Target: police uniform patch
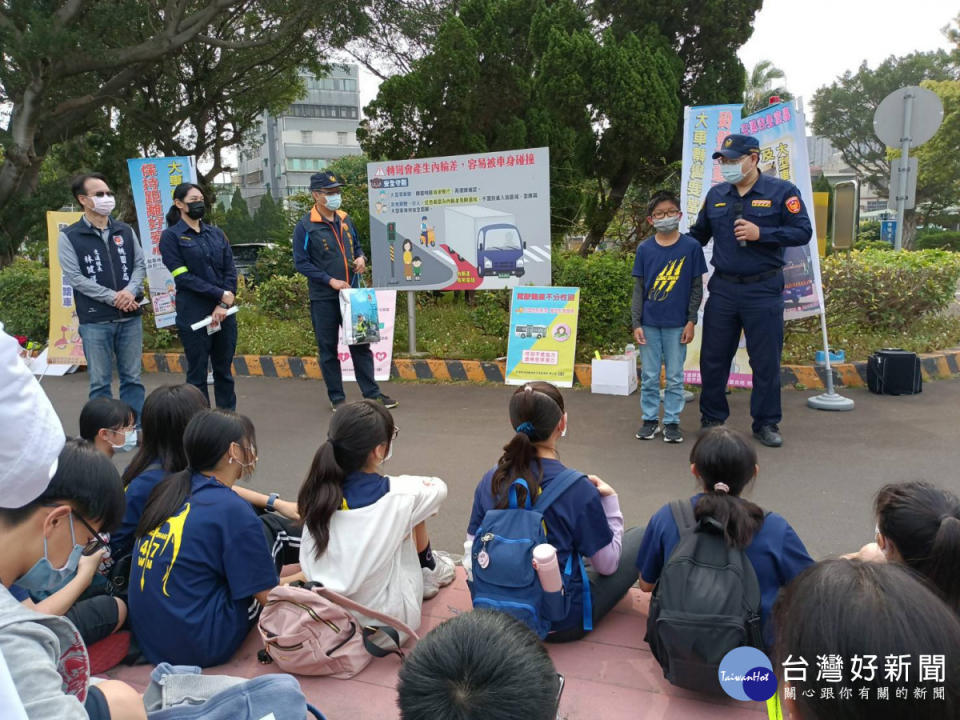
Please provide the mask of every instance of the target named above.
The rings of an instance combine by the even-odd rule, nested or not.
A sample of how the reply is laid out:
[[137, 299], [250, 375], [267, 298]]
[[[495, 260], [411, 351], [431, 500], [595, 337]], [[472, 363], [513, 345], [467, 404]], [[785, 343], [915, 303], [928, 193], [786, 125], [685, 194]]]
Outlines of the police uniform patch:
[[122, 235], [116, 235], [112, 238], [116, 246], [122, 246], [124, 242]]
[[729, 148], [732, 144], [733, 143], [733, 139], [729, 137], [724, 141], [724, 146], [725, 148]]
[[767, 208], [772, 208], [772, 200], [768, 199], [756, 199], [751, 202], [752, 207]]
[[785, 205], [789, 212], [796, 214], [800, 212], [801, 208], [801, 204], [800, 199], [796, 196], [792, 196], [786, 200]]

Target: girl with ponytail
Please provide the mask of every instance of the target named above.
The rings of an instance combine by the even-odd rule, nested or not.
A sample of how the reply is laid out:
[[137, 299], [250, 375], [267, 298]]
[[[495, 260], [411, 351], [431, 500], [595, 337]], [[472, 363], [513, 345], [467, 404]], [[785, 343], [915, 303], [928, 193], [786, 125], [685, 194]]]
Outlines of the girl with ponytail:
[[248, 418], [229, 411], [205, 410], [193, 415], [182, 437], [187, 468], [166, 477], [151, 492], [136, 528], [128, 595], [132, 628], [145, 657], [153, 664], [161, 662], [207, 667], [224, 663], [236, 652], [257, 618], [270, 590], [278, 584], [278, 571], [270, 549], [279, 543], [265, 539], [267, 524], [259, 519], [253, 507], [233, 489], [238, 480], [253, 473], [257, 460], [255, 429]]
[[864, 560], [898, 562], [904, 564], [928, 580], [933, 587], [955, 612], [960, 612], [960, 501], [953, 493], [925, 482], [908, 482], [884, 485], [879, 491], [875, 500], [875, 514], [877, 519], [876, 542], [865, 546], [855, 557]]
[[[561, 569], [573, 552], [590, 559], [589, 590], [594, 625], [614, 607], [634, 583], [636, 575], [632, 563], [638, 549], [642, 533], [638, 527], [623, 532], [623, 520], [616, 491], [597, 476], [584, 474], [544, 512], [547, 540], [556, 550]], [[530, 382], [518, 388], [510, 398], [509, 413], [512, 435], [495, 467], [488, 471], [477, 486], [465, 543], [464, 566], [471, 572], [471, 554], [474, 537], [488, 510], [507, 508], [510, 485], [519, 477], [525, 480], [534, 498], [555, 478], [568, 469], [559, 460], [557, 444], [567, 433], [568, 420], [563, 398], [556, 386], [545, 382]], [[572, 598], [570, 612], [564, 620], [553, 623], [547, 642], [564, 642], [584, 637], [583, 619], [584, 589], [579, 575], [574, 572], [565, 591]], [[526, 491], [518, 488], [518, 505], [523, 506]]]
[[[425, 521], [437, 513], [447, 494], [447, 486], [440, 478], [405, 475], [383, 475], [381, 466], [391, 457], [399, 430], [390, 412], [379, 401], [365, 400], [345, 405], [332, 417], [326, 440], [316, 452], [298, 497], [299, 514], [304, 524], [300, 550], [300, 568], [308, 581], [317, 581], [359, 603], [396, 618], [415, 630], [420, 626], [422, 601], [434, 596], [455, 578], [454, 563], [447, 554], [432, 550]], [[361, 624], [369, 620], [360, 616]]]
[[[813, 562], [801, 540], [785, 518], [773, 512], [765, 512], [758, 506], [740, 496], [753, 482], [758, 475], [757, 455], [752, 443], [743, 434], [724, 426], [704, 430], [691, 450], [690, 469], [701, 491], [690, 498], [697, 522], [711, 518], [722, 526], [724, 540], [730, 546], [744, 550], [755, 570], [761, 593], [761, 620], [765, 639], [768, 645], [772, 643], [768, 622], [778, 591]], [[637, 558], [637, 568], [640, 573], [639, 586], [643, 591], [652, 592], [664, 566], [680, 540], [679, 530], [668, 502], [656, 512], [647, 526]]]

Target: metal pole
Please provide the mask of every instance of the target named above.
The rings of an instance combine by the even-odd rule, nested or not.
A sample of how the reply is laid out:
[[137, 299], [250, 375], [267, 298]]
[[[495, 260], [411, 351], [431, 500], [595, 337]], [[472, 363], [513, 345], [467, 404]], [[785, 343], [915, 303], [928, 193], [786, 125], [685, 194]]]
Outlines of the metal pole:
[[898, 251], [902, 249], [903, 227], [908, 184], [909, 160], [909, 151], [912, 133], [911, 129], [914, 97], [913, 92], [907, 92], [904, 97], [904, 113], [903, 134], [901, 141], [900, 174], [898, 179], [897, 206], [897, 214], [894, 249]]
[[407, 291], [408, 332], [409, 354], [414, 357], [417, 353], [416, 346], [416, 314], [415, 291]]
[[810, 408], [814, 409], [836, 411], [848, 411], [853, 410], [855, 404], [853, 400], [842, 396], [835, 392], [830, 357], [826, 320], [826, 309], [824, 306], [820, 315], [823, 342], [825, 355], [826, 385], [827, 392], [819, 395], [808, 398], [807, 403]]

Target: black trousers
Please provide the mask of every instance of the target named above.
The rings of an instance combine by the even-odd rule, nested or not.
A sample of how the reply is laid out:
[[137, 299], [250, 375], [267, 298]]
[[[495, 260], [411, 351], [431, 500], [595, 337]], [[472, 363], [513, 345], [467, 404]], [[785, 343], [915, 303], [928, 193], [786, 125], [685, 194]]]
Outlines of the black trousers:
[[216, 407], [231, 410], [236, 410], [236, 397], [232, 372], [232, 365], [236, 347], [238, 334], [236, 316], [230, 316], [223, 321], [219, 332], [208, 335], [205, 328], [195, 332], [186, 324], [177, 319], [177, 326], [180, 338], [184, 348], [187, 366], [187, 383], [196, 386], [209, 401], [207, 379], [208, 363], [212, 366], [214, 379], [214, 392]]

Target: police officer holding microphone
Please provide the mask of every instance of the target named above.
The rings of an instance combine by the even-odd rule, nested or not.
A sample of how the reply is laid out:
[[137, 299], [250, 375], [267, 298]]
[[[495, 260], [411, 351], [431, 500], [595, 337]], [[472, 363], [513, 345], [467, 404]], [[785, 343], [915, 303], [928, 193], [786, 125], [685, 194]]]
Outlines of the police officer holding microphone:
[[731, 133], [714, 154], [725, 181], [711, 188], [690, 234], [703, 245], [714, 238], [712, 264], [715, 269], [709, 283], [709, 295], [704, 311], [700, 364], [702, 387], [700, 400], [701, 426], [722, 425], [730, 414], [725, 392], [731, 365], [743, 330], [753, 375], [751, 406], [753, 434], [765, 446], [778, 447], [783, 443], [779, 428], [781, 413], [780, 361], [783, 347], [783, 280], [784, 247], [807, 245], [813, 230], [798, 188], [789, 182], [762, 174], [759, 169], [759, 143], [755, 137]]

